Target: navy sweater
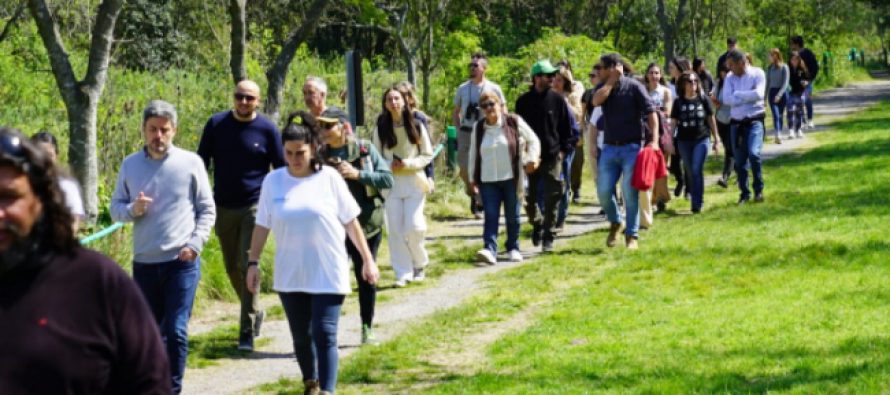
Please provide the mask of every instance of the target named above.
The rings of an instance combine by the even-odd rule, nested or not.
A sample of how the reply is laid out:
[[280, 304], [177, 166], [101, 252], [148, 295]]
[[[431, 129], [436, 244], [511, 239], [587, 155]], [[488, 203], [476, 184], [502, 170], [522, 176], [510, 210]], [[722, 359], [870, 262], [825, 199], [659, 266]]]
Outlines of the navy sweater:
[[272, 121], [261, 115], [248, 122], [237, 121], [230, 110], [214, 114], [205, 126], [197, 152], [202, 159], [208, 170], [212, 170], [214, 182], [214, 199], [218, 207], [234, 209], [247, 207], [255, 204], [258, 200], [263, 179], [271, 169], [285, 166], [282, 144], [278, 129]]

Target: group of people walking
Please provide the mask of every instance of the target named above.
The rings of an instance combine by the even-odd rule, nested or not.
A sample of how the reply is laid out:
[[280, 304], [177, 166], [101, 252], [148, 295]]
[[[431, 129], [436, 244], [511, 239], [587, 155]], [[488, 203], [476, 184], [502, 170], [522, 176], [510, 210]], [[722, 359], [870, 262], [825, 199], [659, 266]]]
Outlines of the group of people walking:
[[[201, 253], [213, 227], [220, 242], [225, 267], [240, 304], [238, 349], [252, 352], [265, 315], [257, 300], [264, 266], [261, 256], [271, 233], [275, 242], [273, 289], [280, 295], [307, 393], [333, 393], [338, 369], [337, 330], [342, 303], [351, 290], [350, 271], [358, 286], [363, 344], [376, 343], [373, 328], [379, 270], [376, 262], [385, 227], [396, 288], [424, 280], [430, 259], [424, 245], [426, 196], [434, 189], [429, 118], [417, 108], [412, 85], [403, 82], [383, 91], [380, 114], [368, 139], [357, 136], [344, 110], [326, 105], [327, 85], [323, 79], [309, 76], [301, 89], [306, 109], [289, 114], [283, 129], [257, 111], [262, 99], [258, 84], [245, 79], [233, 89], [233, 108], [212, 115], [205, 125], [196, 153], [175, 146], [178, 121], [177, 108], [162, 99], [149, 102], [142, 113], [143, 147], [123, 160], [109, 209], [114, 220], [133, 223], [133, 285], [121, 279], [124, 273], [104, 259], [77, 246], [74, 237], [79, 206], [78, 193], [54, 165], [55, 139], [41, 132], [30, 140], [14, 129], [0, 128], [0, 190], [17, 200], [3, 209], [10, 219], [0, 223], [0, 302], [37, 292], [28, 287], [71, 287], [66, 278], [77, 278], [102, 290], [102, 302], [121, 301], [116, 307], [86, 300], [77, 305], [92, 305], [84, 314], [98, 321], [71, 327], [102, 338], [115, 369], [98, 369], [79, 379], [125, 389], [130, 385], [181, 392], [188, 351], [187, 328], [201, 272]], [[510, 108], [499, 86], [485, 78], [487, 57], [474, 53], [468, 65], [469, 79], [456, 89], [452, 122], [460, 127], [458, 157], [472, 213], [483, 218], [483, 247], [475, 254], [478, 264], [493, 265], [499, 261], [498, 228], [502, 209], [506, 225], [505, 258], [514, 263], [524, 259], [519, 247], [521, 204], [532, 227], [531, 242], [547, 253], [564, 225], [570, 201], [578, 201], [585, 154], [594, 174], [597, 197], [610, 226], [605, 245], [617, 246], [622, 229], [626, 248], [637, 249], [640, 230], [653, 226], [653, 210], [664, 210], [670, 198], [666, 160], [677, 180], [673, 196], [687, 195], [694, 214], [704, 209], [704, 163], [709, 151], [718, 152], [721, 142], [726, 155], [720, 185], [726, 188], [734, 167], [742, 205], [753, 198], [747, 178], [751, 169], [754, 201], [764, 201], [761, 158], [766, 104], [772, 109], [777, 143], [783, 126], [782, 112], [787, 104], [791, 134], [800, 136], [804, 125], [812, 125], [812, 107], [807, 105], [818, 68], [800, 37], [794, 37], [789, 67], [778, 50], [772, 50], [768, 72], [759, 69], [731, 38], [713, 79], [702, 59], [675, 58], [668, 62], [669, 83], [658, 64], [651, 63], [640, 78], [619, 54], [602, 55], [589, 74], [590, 89], [575, 79], [569, 61], [540, 60], [531, 66], [529, 88]], [[49, 325], [43, 298], [33, 298], [18, 313], [41, 326]], [[59, 358], [52, 373], [62, 376], [78, 359]], [[29, 341], [10, 351], [17, 357], [28, 353]], [[75, 276], [70, 267], [92, 266]], [[155, 324], [143, 328], [144, 316], [152, 317]], [[148, 360], [162, 354], [168, 364]]]

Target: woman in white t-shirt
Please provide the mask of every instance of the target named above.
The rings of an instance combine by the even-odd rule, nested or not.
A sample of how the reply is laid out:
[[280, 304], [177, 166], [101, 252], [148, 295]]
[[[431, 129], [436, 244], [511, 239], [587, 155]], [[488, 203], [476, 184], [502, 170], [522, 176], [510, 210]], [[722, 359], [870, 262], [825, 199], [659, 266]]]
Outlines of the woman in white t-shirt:
[[363, 258], [362, 276], [369, 284], [375, 284], [380, 275], [357, 218], [361, 211], [340, 174], [331, 167], [323, 166], [317, 157], [319, 147], [317, 123], [311, 114], [301, 111], [290, 116], [282, 135], [284, 154], [288, 166], [271, 171], [263, 181], [257, 209], [256, 220], [250, 247], [247, 274], [247, 287], [251, 293], [259, 292], [260, 276], [258, 262], [270, 231], [274, 233], [276, 245], [273, 289], [278, 292], [283, 305], [293, 339], [295, 351], [307, 390], [333, 392], [336, 383], [338, 362], [337, 329], [340, 312], [345, 296], [352, 291], [349, 280], [350, 266], [344, 240], [347, 235]]
[[376, 130], [372, 134], [372, 141], [391, 168], [393, 175], [393, 187], [384, 191], [388, 236], [388, 243], [392, 268], [396, 274], [395, 287], [402, 287], [411, 281], [423, 281], [425, 277], [425, 268], [428, 263], [428, 255], [424, 245], [424, 237], [427, 226], [424, 215], [425, 196], [429, 191], [429, 184], [423, 170], [432, 159], [432, 149], [428, 133], [421, 123], [417, 122], [409, 108], [403, 94], [394, 87], [385, 91], [383, 97], [383, 113], [378, 117]]

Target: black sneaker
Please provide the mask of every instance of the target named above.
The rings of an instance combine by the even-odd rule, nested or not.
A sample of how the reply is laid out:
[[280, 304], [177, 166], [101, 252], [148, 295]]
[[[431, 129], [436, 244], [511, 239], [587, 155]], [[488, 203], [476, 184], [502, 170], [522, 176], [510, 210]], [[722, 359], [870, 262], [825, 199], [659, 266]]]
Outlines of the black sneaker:
[[666, 209], [666, 203], [664, 202], [658, 202], [656, 205], [656, 207], [658, 212], [664, 212]]
[[254, 337], [260, 337], [261, 329], [264, 319], [265, 314], [264, 311], [260, 311], [256, 314], [254, 323], [253, 332]]
[[737, 205], [743, 205], [749, 202], [750, 198], [748, 197], [740, 197], [737, 203]]
[[532, 235], [532, 240], [533, 246], [538, 246], [541, 244], [542, 234], [542, 230], [540, 226], [535, 225], [533, 228]]
[[728, 188], [728, 183], [726, 179], [722, 178], [717, 181], [717, 185], [718, 185], [723, 188]]
[[241, 351], [252, 352], [254, 349], [254, 337], [252, 331], [248, 330], [240, 332], [238, 350]]
[[756, 193], [755, 196], [754, 201], [758, 203], [760, 203], [764, 202], [764, 197], [762, 193]]
[[560, 221], [562, 222], [557, 222], [555, 226], [554, 225], [553, 233], [557, 234], [562, 232], [564, 229], [564, 221]]
[[683, 185], [682, 183], [678, 183], [674, 190], [674, 195], [675, 197], [679, 197], [683, 191]]
[[553, 250], [553, 240], [544, 240], [542, 244], [542, 252], [547, 253], [552, 252]]

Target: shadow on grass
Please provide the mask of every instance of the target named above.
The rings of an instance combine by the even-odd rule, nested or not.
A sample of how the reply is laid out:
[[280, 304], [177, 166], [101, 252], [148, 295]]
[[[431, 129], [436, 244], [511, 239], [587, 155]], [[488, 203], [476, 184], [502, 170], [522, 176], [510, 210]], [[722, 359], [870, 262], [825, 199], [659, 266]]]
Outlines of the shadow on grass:
[[[249, 352], [237, 350], [239, 325], [229, 325], [189, 338], [189, 344], [188, 367], [193, 368], [201, 368], [215, 365], [217, 360], [224, 359], [255, 359], [278, 358], [293, 358], [293, 353], [272, 353], [260, 351]], [[255, 347], [261, 347], [269, 343], [271, 339], [262, 337], [255, 339]]]

